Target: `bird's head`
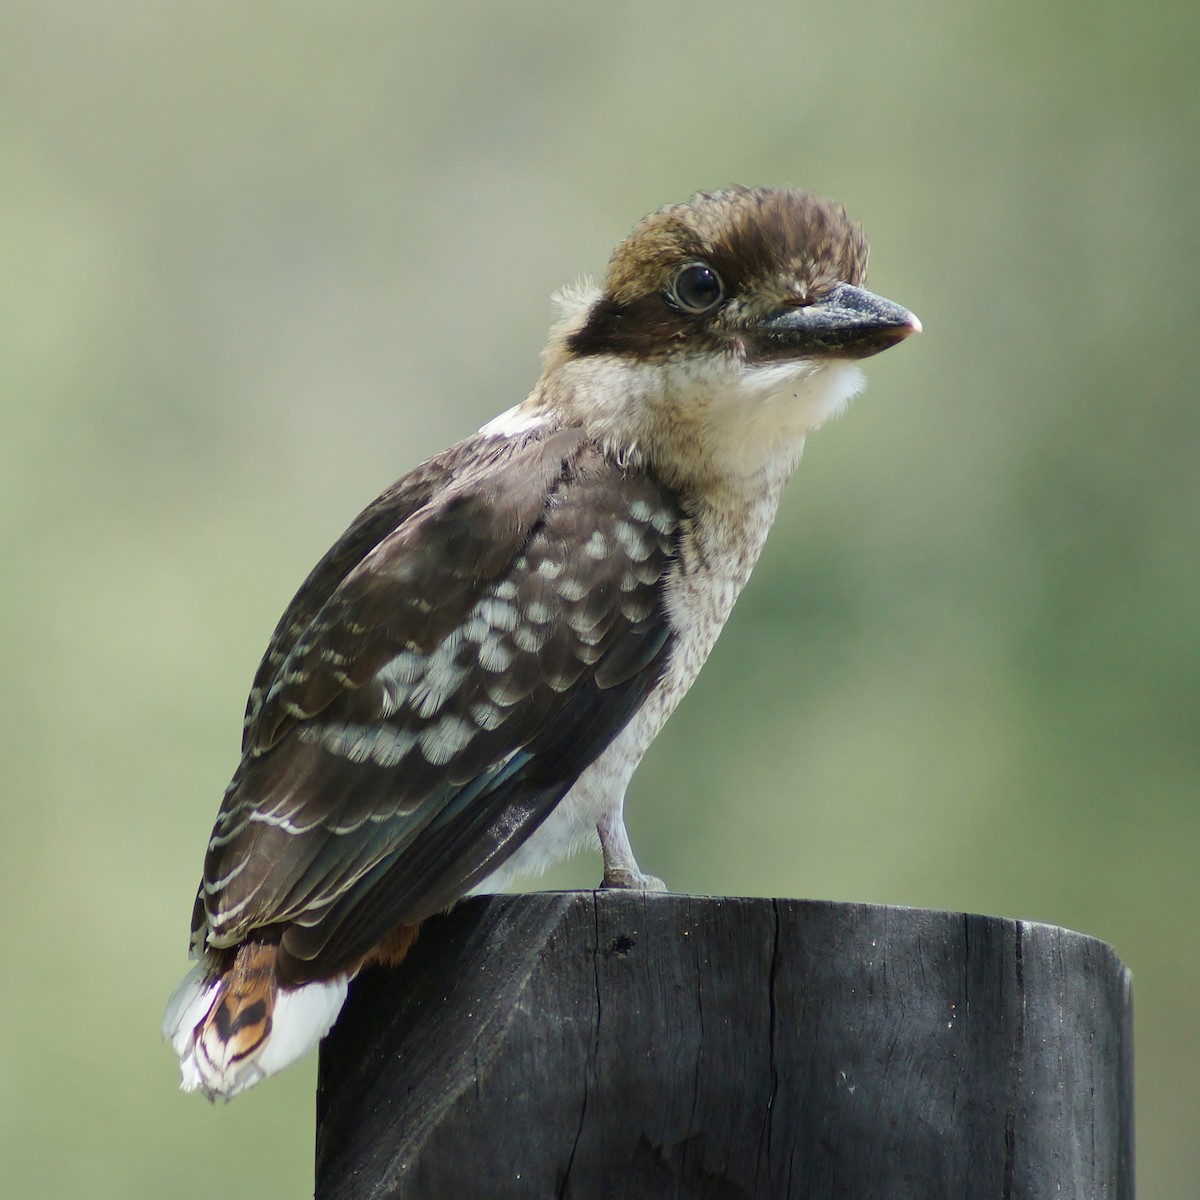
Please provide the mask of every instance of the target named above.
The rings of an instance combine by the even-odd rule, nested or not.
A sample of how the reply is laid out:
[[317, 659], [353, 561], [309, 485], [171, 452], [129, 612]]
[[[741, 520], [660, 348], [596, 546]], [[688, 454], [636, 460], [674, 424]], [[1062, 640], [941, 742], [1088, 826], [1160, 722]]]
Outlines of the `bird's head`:
[[763, 453], [798, 454], [804, 434], [840, 411], [862, 383], [853, 363], [894, 345], [922, 327], [911, 311], [864, 289], [869, 244], [860, 226], [840, 206], [801, 190], [733, 187], [669, 206], [644, 218], [614, 252], [602, 288], [573, 290], [561, 298], [564, 313], [547, 350], [547, 377], [561, 375], [562, 392], [586, 419], [614, 429], [610, 441], [619, 446], [632, 432], [639, 447], [665, 449], [673, 457], [724, 451], [749, 467]]

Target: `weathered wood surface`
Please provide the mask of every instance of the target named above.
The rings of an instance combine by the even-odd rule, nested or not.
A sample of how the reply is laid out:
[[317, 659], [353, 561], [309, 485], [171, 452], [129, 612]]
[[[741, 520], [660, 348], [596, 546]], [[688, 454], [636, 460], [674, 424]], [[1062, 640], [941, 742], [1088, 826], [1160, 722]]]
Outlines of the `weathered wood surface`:
[[322, 1050], [318, 1096], [316, 1200], [456, 1200], [466, 1198], [796, 1200], [1133, 1200], [1132, 1034], [1130, 976], [1110, 946], [1060, 928], [981, 916], [820, 902], [583, 892], [479, 898], [430, 923], [402, 968], [365, 972]]

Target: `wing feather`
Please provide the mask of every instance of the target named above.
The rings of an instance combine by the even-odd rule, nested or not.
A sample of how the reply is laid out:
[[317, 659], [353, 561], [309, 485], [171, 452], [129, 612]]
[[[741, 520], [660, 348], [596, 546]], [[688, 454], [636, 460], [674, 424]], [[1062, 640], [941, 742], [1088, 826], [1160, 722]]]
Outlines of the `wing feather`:
[[243, 757], [217, 817], [197, 904], [194, 932], [216, 947], [234, 945], [253, 930], [279, 930], [283, 976], [296, 983], [345, 970], [399, 923], [414, 924], [461, 896], [517, 849], [637, 710], [662, 673], [672, 636], [661, 589], [674, 560], [681, 515], [676, 498], [648, 477], [626, 473], [573, 429], [511, 442], [493, 439], [448, 452], [445, 464], [428, 464], [368, 508], [307, 580], [275, 632], [249, 703]]

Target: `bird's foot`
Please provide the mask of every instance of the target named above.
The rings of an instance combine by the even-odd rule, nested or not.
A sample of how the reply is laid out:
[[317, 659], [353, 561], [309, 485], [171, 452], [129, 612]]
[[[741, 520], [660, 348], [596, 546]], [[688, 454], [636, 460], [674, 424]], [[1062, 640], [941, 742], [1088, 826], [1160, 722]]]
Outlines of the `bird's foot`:
[[604, 877], [600, 885], [601, 889], [615, 889], [638, 890], [650, 892], [668, 892], [666, 884], [659, 878], [645, 874], [638, 870], [632, 870], [625, 868], [610, 868], [605, 871]]

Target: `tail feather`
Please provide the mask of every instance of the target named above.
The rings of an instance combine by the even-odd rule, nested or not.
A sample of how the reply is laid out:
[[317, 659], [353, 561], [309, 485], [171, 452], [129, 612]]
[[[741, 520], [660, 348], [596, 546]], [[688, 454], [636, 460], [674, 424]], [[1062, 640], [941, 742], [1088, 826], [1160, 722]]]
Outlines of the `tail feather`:
[[206, 1060], [207, 1068], [201, 1073], [223, 1079], [237, 1076], [243, 1063], [249, 1066], [272, 1032], [277, 987], [275, 967], [277, 948], [273, 945], [250, 942], [240, 947], [231, 968], [222, 976], [213, 1004], [194, 1032], [196, 1052]]
[[348, 982], [345, 978], [317, 982], [290, 989], [281, 986], [276, 971], [277, 946], [250, 941], [239, 948], [232, 964], [222, 973], [211, 964], [198, 964], [169, 999], [162, 1030], [180, 1056], [183, 1091], [200, 1091], [212, 1100], [218, 1097], [228, 1100], [299, 1058], [328, 1032], [344, 1001]]
[[163, 1019], [162, 1036], [172, 1044], [180, 1060], [182, 1090], [228, 1100], [301, 1058], [329, 1031], [346, 998], [349, 982], [362, 967], [374, 963], [392, 967], [404, 959], [417, 937], [418, 925], [399, 926], [342, 976], [291, 987], [282, 984], [278, 970], [279, 946], [274, 942], [247, 941], [234, 951], [211, 951], [194, 966], [169, 999]]

